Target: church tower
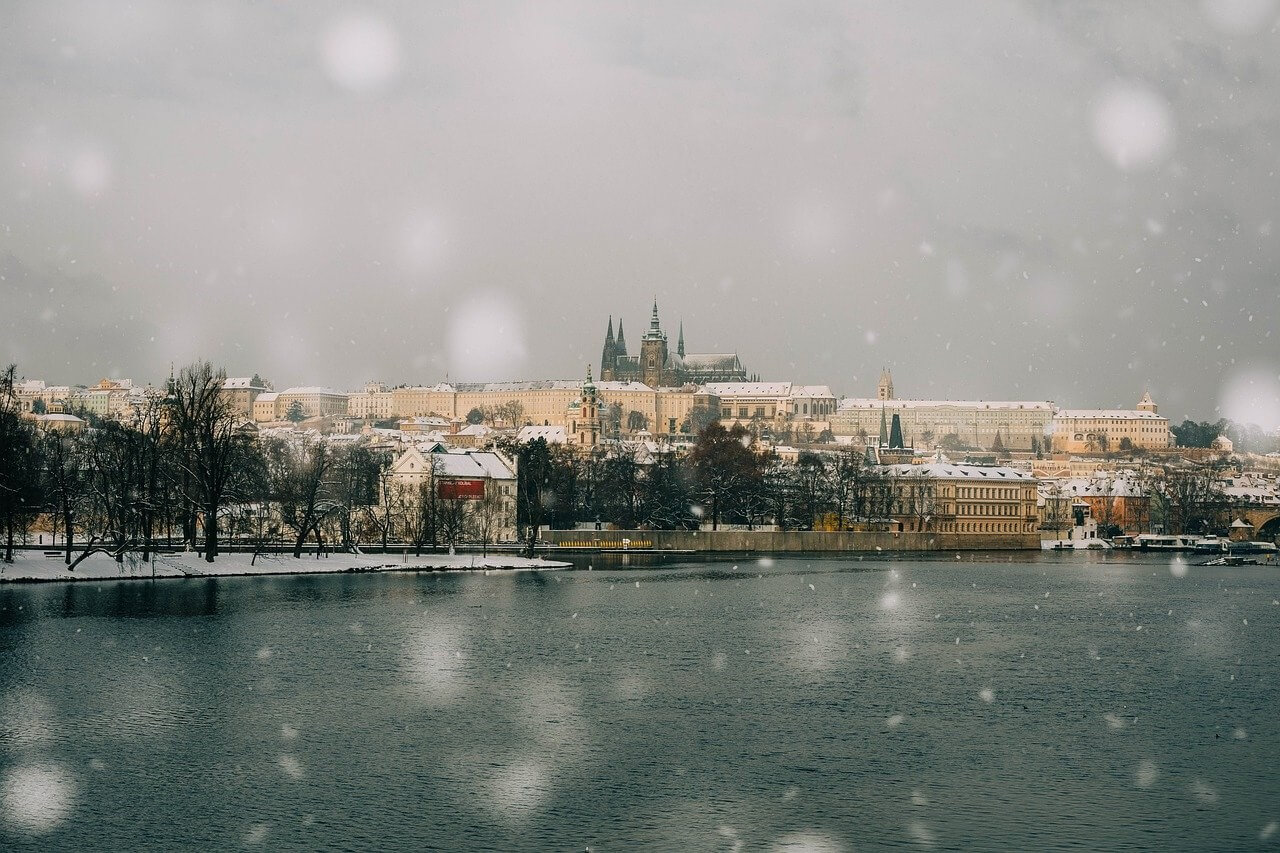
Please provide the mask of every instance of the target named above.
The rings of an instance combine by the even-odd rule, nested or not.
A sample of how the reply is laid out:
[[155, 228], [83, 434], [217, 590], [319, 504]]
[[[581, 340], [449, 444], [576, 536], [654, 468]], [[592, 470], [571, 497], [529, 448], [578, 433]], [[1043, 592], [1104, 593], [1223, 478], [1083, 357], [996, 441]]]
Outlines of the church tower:
[[603, 347], [600, 373], [603, 381], [612, 379], [616, 364], [617, 356], [615, 350], [616, 346], [613, 329], [612, 318], [610, 315], [605, 341]]
[[1154, 414], [1158, 414], [1158, 407], [1152, 398], [1149, 391], [1145, 391], [1137, 406], [1137, 410], [1147, 412]]
[[677, 354], [683, 359], [685, 355], [685, 345], [683, 333], [683, 324], [681, 320], [679, 326], [679, 330], [677, 348]]
[[882, 372], [878, 384], [878, 400], [885, 401], [895, 399], [894, 394], [894, 388], [891, 373], [887, 368], [882, 368]]
[[599, 404], [596, 387], [593, 382], [589, 365], [586, 379], [582, 386], [576, 414], [571, 427], [579, 446], [589, 448], [597, 445], [600, 435], [601, 424], [599, 414]]
[[653, 388], [657, 388], [663, 386], [664, 372], [668, 359], [668, 346], [666, 334], [661, 330], [656, 299], [654, 298], [650, 327], [643, 336], [641, 344], [640, 361], [641, 382]]

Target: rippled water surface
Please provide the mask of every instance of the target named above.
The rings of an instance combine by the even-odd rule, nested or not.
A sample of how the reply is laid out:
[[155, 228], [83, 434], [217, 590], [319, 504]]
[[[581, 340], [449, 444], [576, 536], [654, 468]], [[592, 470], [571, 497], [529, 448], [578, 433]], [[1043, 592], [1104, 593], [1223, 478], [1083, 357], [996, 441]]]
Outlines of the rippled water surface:
[[949, 559], [880, 561], [787, 559], [635, 566], [597, 563], [592, 570], [523, 574], [317, 576], [7, 587], [0, 590], [0, 848], [14, 850], [334, 849], [769, 850], [981, 849], [1002, 850], [1275, 849], [1280, 843], [1280, 568], [1171, 568], [1168, 559], [1048, 554], [1034, 561], [947, 555]]

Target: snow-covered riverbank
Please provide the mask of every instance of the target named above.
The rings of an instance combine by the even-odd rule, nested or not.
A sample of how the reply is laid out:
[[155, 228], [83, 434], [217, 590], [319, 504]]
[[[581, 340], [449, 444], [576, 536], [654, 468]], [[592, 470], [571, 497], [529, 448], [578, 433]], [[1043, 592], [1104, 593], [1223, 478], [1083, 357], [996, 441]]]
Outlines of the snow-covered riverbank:
[[313, 553], [297, 560], [288, 554], [259, 555], [252, 563], [250, 554], [232, 553], [221, 555], [211, 564], [192, 552], [159, 555], [146, 564], [132, 554], [120, 564], [106, 554], [94, 554], [69, 571], [61, 557], [46, 557], [45, 552], [25, 550], [15, 552], [15, 563], [0, 563], [0, 582], [45, 582], [165, 578], [405, 571], [551, 570], [568, 568], [571, 564], [552, 560], [524, 558], [507, 554], [430, 554], [419, 557], [390, 554], [363, 555], [337, 553], [317, 558]]

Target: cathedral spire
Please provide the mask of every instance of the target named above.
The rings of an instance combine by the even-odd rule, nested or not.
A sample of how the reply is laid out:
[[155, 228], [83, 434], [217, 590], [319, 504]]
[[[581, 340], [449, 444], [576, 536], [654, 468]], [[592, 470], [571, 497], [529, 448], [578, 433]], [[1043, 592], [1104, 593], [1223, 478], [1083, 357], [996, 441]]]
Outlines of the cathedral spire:
[[605, 341], [603, 346], [600, 372], [602, 379], [610, 376], [612, 371], [616, 365], [618, 354], [613, 331], [612, 317], [610, 316]]
[[622, 318], [620, 317], [618, 326], [618, 330], [616, 339], [615, 352], [618, 357], [623, 357], [627, 356], [627, 351]]
[[683, 323], [681, 319], [679, 326], [679, 331], [677, 347], [677, 353], [682, 359], [685, 355], [685, 345], [683, 333]]
[[658, 340], [666, 341], [666, 334], [661, 330], [656, 297], [655, 295], [652, 309], [650, 326], [643, 335], [643, 341]]

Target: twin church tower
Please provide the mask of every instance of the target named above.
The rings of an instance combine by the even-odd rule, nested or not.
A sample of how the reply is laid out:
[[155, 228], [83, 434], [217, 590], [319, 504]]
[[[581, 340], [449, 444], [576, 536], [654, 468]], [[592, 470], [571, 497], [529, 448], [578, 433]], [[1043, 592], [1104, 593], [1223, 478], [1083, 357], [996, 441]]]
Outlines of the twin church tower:
[[600, 375], [602, 381], [636, 381], [651, 387], [679, 387], [689, 384], [705, 384], [709, 382], [741, 382], [749, 379], [737, 355], [732, 353], [686, 354], [682, 322], [680, 326], [675, 352], [670, 351], [666, 334], [660, 324], [657, 302], [655, 297], [649, 327], [641, 338], [639, 356], [628, 355], [622, 319], [620, 317], [616, 337], [610, 316], [603, 348]]

